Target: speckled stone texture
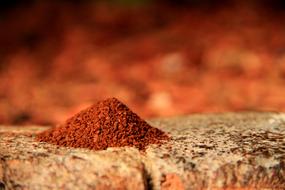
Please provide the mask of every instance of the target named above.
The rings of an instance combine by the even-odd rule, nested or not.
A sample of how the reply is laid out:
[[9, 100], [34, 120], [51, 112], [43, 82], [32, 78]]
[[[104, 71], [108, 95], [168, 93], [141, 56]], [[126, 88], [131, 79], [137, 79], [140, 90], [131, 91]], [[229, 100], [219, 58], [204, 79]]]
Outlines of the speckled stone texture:
[[166, 190], [175, 189], [180, 190], [187, 189], [191, 190], [210, 189], [218, 190], [231, 189], [239, 190], [266, 189], [285, 189], [285, 114], [279, 113], [229, 113], [225, 114], [199, 115], [152, 120], [149, 123], [167, 132], [172, 136], [172, 140], [162, 146], [150, 145], [145, 152], [140, 152], [134, 148], [111, 148], [101, 151], [93, 151], [86, 149], [67, 148], [34, 141], [35, 134], [47, 128], [36, 126], [22, 127], [0, 126], [0, 189], [114, 189], [159, 189]]

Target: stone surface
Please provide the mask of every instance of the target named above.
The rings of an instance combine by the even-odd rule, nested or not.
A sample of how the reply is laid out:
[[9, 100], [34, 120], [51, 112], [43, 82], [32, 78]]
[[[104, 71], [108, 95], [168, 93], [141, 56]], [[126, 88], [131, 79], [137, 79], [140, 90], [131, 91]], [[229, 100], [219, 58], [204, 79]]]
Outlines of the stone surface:
[[151, 124], [171, 134], [172, 140], [162, 146], [150, 145], [145, 152], [140, 152], [136, 149], [127, 147], [121, 148], [112, 148], [102, 151], [93, 151], [86, 149], [65, 148], [45, 143], [39, 143], [34, 140], [35, 134], [47, 128], [36, 126], [22, 127], [0, 126], [0, 189], [29, 189], [155, 189], [161, 189], [165, 190], [174, 189], [180, 190], [187, 189], [245, 189], [285, 189], [285, 114], [277, 113], [229, 113], [227, 114], [196, 115], [172, 118], [151, 120]]

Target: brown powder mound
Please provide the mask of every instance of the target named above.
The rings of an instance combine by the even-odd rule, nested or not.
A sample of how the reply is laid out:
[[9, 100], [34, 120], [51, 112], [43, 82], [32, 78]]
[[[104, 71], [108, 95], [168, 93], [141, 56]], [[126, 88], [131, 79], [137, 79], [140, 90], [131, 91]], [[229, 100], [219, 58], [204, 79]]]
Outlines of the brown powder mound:
[[128, 107], [115, 98], [111, 98], [99, 102], [75, 115], [69, 119], [63, 124], [45, 131], [37, 135], [37, 141], [47, 142], [62, 146], [82, 148], [87, 148], [95, 150], [103, 150], [109, 147], [113, 147], [134, 146], [141, 150], [145, 149], [148, 144], [160, 144], [162, 140], [168, 140], [169, 138], [164, 132], [156, 128], [152, 127], [129, 109]]

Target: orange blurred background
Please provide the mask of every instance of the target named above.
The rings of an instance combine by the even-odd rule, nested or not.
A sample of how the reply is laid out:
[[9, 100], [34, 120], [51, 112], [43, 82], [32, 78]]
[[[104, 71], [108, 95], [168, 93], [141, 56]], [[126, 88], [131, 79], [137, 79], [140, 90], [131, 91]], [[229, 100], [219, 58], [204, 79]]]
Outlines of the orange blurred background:
[[239, 1], [177, 1], [114, 1], [107, 3], [103, 1], [33, 1], [23, 2], [15, 0], [9, 3], [2, 3], [0, 18], [0, 124], [37, 124], [48, 125], [61, 122], [73, 114], [99, 100], [109, 97], [117, 97], [144, 118], [172, 116], [194, 113], [238, 111], [285, 111], [285, 8], [281, 1], [248, 1], [244, 4]]

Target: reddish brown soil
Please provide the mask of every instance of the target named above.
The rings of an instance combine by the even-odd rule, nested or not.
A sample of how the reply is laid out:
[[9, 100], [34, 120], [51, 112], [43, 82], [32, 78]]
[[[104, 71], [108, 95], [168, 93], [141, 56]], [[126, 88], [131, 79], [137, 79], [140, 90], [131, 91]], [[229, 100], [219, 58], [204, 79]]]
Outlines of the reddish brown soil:
[[198, 112], [216, 112], [250, 110], [269, 111], [285, 111], [285, 36], [284, 13], [246, 4], [211, 9], [201, 8], [171, 8], [162, 6], [130, 7], [122, 7], [106, 5], [74, 5], [66, 3], [40, 3], [11, 10], [1, 16], [0, 25], [0, 123], [9, 123], [20, 124], [27, 123], [50, 124], [61, 122], [70, 116], [100, 99], [115, 96], [127, 103], [136, 112], [144, 117], [170, 116]]
[[143, 120], [136, 114], [130, 110], [127, 106], [115, 98], [110, 98], [99, 102], [88, 108], [83, 110], [69, 119], [63, 124], [45, 131], [37, 135], [37, 141], [47, 142], [62, 146], [81, 148], [87, 148], [95, 150], [104, 150], [110, 147], [125, 147], [123, 146], [135, 147], [141, 150], [145, 150], [148, 145], [153, 144], [161, 144], [163, 139], [165, 141], [170, 139], [163, 131], [151, 126]]

